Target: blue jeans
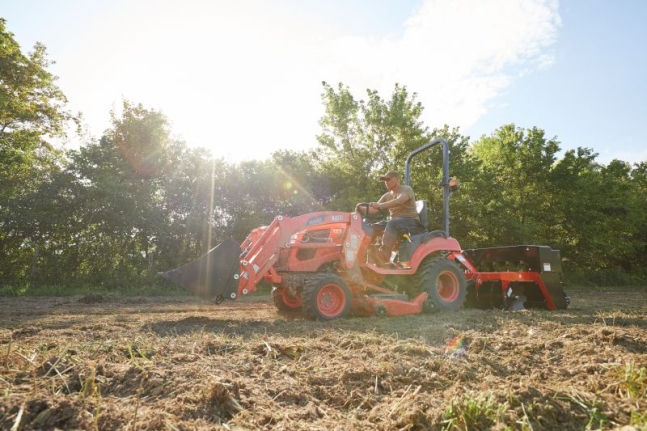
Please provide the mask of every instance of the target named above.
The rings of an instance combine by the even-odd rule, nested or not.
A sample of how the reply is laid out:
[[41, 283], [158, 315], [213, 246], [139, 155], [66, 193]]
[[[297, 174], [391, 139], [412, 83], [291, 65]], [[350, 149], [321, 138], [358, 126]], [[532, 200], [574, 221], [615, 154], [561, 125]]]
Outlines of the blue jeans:
[[392, 219], [387, 222], [382, 238], [382, 242], [381, 253], [386, 262], [390, 261], [391, 253], [399, 239], [404, 233], [410, 232], [413, 234], [422, 232], [424, 229], [418, 220], [416, 219], [405, 217], [397, 217], [399, 218]]

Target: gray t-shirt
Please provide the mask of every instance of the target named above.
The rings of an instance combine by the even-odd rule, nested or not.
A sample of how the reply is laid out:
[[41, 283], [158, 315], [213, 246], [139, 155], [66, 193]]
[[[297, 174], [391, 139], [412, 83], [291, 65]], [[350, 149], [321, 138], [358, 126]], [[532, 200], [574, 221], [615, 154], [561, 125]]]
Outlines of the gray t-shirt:
[[409, 200], [402, 205], [389, 208], [390, 218], [404, 217], [418, 219], [418, 214], [416, 208], [415, 197], [413, 189], [409, 186], [405, 185], [400, 185], [397, 192], [390, 190], [381, 197], [378, 202], [379, 203], [390, 201], [396, 199], [402, 195], [409, 195]]

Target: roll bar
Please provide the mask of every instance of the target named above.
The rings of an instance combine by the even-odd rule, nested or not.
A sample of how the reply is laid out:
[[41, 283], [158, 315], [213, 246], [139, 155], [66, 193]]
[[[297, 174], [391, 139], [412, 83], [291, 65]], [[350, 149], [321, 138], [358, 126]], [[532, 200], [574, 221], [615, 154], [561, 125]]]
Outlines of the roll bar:
[[410, 186], [410, 164], [413, 157], [430, 148], [440, 144], [442, 145], [443, 173], [441, 184], [443, 187], [443, 229], [446, 238], [450, 238], [449, 231], [450, 219], [449, 214], [450, 182], [449, 171], [449, 150], [447, 142], [443, 139], [437, 139], [420, 147], [409, 154], [405, 162], [405, 184]]

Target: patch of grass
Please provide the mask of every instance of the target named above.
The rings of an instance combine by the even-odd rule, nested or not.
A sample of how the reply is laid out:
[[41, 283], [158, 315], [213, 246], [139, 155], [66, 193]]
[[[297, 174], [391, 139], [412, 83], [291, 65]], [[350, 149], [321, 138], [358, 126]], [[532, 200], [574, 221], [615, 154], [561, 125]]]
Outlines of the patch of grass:
[[2, 285], [0, 288], [0, 296], [9, 297], [16, 297], [25, 296], [29, 288], [27, 285], [16, 286], [12, 285]]
[[639, 412], [635, 410], [631, 412], [630, 419], [630, 425], [634, 426], [641, 430], [647, 430], [647, 412]]
[[579, 406], [584, 410], [588, 417], [587, 423], [584, 429], [587, 430], [602, 429], [611, 425], [617, 425], [613, 421], [609, 420], [602, 410], [603, 410], [602, 404], [597, 400], [586, 400], [585, 397], [575, 392], [572, 396], [567, 395], [562, 398]]
[[643, 398], [647, 397], [647, 369], [643, 367], [636, 369], [634, 362], [629, 362], [623, 367], [619, 367], [612, 372], [620, 379], [618, 385], [620, 395], [633, 400], [643, 399]]
[[507, 408], [507, 403], [499, 403], [491, 394], [488, 396], [478, 394], [475, 396], [469, 395], [460, 400], [452, 400], [449, 408], [445, 411], [443, 421], [443, 430], [449, 431], [454, 430], [490, 429], [496, 425], [502, 423], [502, 418], [503, 414]]

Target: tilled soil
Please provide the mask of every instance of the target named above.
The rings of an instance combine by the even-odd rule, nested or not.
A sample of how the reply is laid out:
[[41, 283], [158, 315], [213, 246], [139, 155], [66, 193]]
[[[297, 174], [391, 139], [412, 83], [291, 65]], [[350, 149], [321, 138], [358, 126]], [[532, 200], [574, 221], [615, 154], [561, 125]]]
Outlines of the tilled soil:
[[455, 313], [394, 317], [352, 317], [331, 322], [310, 321], [297, 314], [279, 314], [268, 297], [249, 297], [217, 306], [193, 297], [114, 297], [98, 295], [62, 298], [0, 298], [0, 429], [121, 430], [364, 430], [507, 429], [532, 430], [647, 429], [647, 287], [621, 291], [571, 290], [571, 308], [561, 311], [530, 310], [514, 311], [464, 309]]

